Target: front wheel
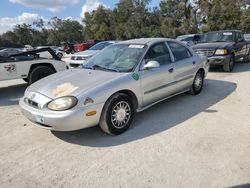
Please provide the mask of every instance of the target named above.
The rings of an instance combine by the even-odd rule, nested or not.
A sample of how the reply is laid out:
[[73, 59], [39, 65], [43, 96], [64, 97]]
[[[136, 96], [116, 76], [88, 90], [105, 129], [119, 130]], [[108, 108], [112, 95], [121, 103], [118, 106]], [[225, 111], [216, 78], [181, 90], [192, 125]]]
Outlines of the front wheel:
[[244, 56], [243, 61], [245, 63], [250, 63], [250, 52]]
[[134, 116], [134, 111], [135, 113], [134, 107], [129, 96], [123, 94], [117, 93], [119, 94], [116, 94], [108, 100], [104, 107], [101, 115], [100, 122], [99, 124], [102, 130], [108, 134], [113, 135], [118, 135], [126, 131], [130, 126], [133, 120]]
[[202, 71], [199, 71], [195, 76], [194, 80], [189, 93], [193, 95], [198, 95], [201, 91], [203, 87], [204, 77], [204, 73], [203, 75]]
[[234, 67], [234, 61], [235, 63], [234, 55], [231, 55], [230, 58], [229, 63], [227, 63], [223, 66], [223, 70], [226, 72], [232, 72]]

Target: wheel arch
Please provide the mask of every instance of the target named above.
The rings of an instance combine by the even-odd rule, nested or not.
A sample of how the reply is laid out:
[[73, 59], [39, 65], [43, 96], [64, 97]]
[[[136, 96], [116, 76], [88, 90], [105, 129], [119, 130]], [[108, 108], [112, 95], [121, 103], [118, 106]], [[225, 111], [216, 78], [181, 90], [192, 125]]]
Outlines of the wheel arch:
[[41, 66], [46, 66], [50, 68], [55, 72], [57, 72], [54, 66], [50, 63], [38, 63], [36, 64], [32, 64], [30, 68], [29, 73], [29, 75], [31, 71], [35, 68]]
[[105, 103], [106, 105], [106, 102], [110, 100], [114, 95], [119, 94], [124, 94], [131, 98], [132, 104], [133, 104], [135, 109], [137, 109], [139, 104], [138, 101], [138, 99], [134, 92], [130, 90], [126, 89], [122, 90], [120, 90], [112, 94]]
[[199, 68], [199, 69], [196, 74], [199, 72], [201, 72], [204, 78], [205, 76], [205, 72], [204, 68]]

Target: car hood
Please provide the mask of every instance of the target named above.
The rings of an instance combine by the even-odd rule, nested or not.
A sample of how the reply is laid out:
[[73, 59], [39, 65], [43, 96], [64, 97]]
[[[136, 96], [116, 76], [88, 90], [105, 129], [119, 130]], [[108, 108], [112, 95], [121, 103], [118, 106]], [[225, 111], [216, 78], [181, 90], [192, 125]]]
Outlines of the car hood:
[[114, 80], [117, 78], [124, 76], [126, 73], [122, 73], [103, 71], [96, 70], [80, 69], [72, 69], [64, 71], [52, 75], [45, 78], [36, 82], [30, 86], [27, 90], [29, 92], [38, 92], [52, 99], [53, 99], [64, 96], [78, 96], [79, 94], [95, 88], [101, 85]]
[[87, 50], [85, 51], [76, 53], [71, 56], [78, 56], [89, 57], [94, 55], [100, 51], [98, 50]]
[[191, 47], [194, 49], [217, 49], [221, 48], [221, 49], [225, 48], [229, 48], [233, 46], [234, 44], [234, 42], [217, 42], [213, 43], [203, 43], [197, 44]]

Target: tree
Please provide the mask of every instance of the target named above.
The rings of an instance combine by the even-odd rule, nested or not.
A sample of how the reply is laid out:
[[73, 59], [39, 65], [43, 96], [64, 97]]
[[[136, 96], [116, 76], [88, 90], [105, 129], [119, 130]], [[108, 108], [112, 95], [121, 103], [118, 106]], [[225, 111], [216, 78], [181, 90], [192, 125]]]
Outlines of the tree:
[[205, 21], [203, 26], [203, 30], [215, 30], [234, 29], [240, 29], [241, 18], [242, 14], [242, 7], [244, 6], [244, 2], [241, 0], [213, 0], [209, 1], [205, 0], [200, 0], [199, 3], [201, 10], [205, 13], [205, 17], [206, 21]]
[[51, 29], [47, 30], [49, 31], [48, 38], [47, 42], [50, 44], [59, 45], [63, 42], [80, 42], [83, 40], [82, 37], [83, 28], [81, 24], [78, 21], [74, 20], [66, 19], [68, 20], [63, 20], [56, 17], [53, 17], [49, 22], [50, 27], [51, 25]]
[[164, 36], [171, 37], [175, 37], [178, 35], [188, 33], [194, 33], [198, 32], [197, 13], [197, 7], [193, 6], [195, 4], [191, 4], [189, 0], [163, 0], [165, 1], [161, 1], [160, 5], [161, 15], [162, 15], [161, 22], [161, 30]]

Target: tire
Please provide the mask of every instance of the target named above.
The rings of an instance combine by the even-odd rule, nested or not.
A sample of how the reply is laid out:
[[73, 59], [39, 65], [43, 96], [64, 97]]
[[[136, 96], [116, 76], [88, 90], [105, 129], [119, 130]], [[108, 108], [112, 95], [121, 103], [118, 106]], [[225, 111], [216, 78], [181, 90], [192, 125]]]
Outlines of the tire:
[[28, 83], [31, 84], [41, 79], [54, 73], [55, 73], [55, 71], [49, 67], [47, 66], [40, 66], [33, 68], [30, 72], [28, 76]]
[[246, 63], [250, 63], [250, 51], [247, 55], [245, 55], [244, 59], [243, 57], [243, 62]]
[[102, 112], [99, 125], [102, 130], [106, 133], [112, 135], [117, 135], [121, 134], [127, 130], [130, 126], [133, 120], [135, 111], [133, 103], [131, 102], [132, 100], [128, 96], [124, 94], [118, 93], [111, 97], [106, 103], [102, 111]]
[[63, 56], [63, 54], [62, 53], [58, 53], [57, 55], [60, 60]]
[[202, 71], [198, 71], [195, 76], [193, 83], [190, 89], [189, 93], [193, 95], [197, 95], [202, 91], [204, 80], [204, 73], [203, 75]]
[[234, 61], [235, 63], [234, 55], [232, 55], [231, 54], [230, 59], [229, 63], [228, 63], [223, 66], [223, 70], [226, 72], [232, 72], [234, 67]]

